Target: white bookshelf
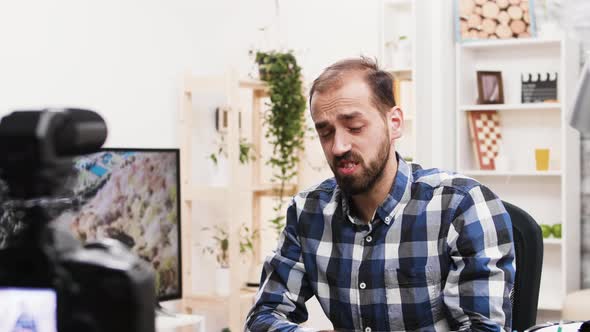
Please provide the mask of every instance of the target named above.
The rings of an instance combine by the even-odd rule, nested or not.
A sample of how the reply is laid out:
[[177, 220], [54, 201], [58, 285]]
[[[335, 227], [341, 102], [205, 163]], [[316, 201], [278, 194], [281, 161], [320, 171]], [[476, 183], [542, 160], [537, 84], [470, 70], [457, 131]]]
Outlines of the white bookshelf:
[[513, 48], [522, 49], [544, 47], [558, 47], [561, 43], [561, 39], [552, 39], [530, 38], [524, 39], [508, 39], [486, 40], [479, 40], [475, 41], [467, 42], [460, 46], [465, 50], [482, 50], [491, 49], [496, 50], [504, 48]]
[[554, 171], [513, 171], [509, 170], [505, 171], [498, 171], [476, 170], [471, 169], [467, 170], [458, 170], [461, 174], [474, 177], [560, 177], [562, 174], [562, 172], [553, 170]]
[[476, 105], [463, 105], [459, 106], [459, 111], [467, 111], [490, 110], [509, 110], [513, 111], [526, 110], [560, 110], [562, 107], [561, 103], [523, 103], [519, 104], [498, 104]]
[[[562, 223], [562, 239], [549, 238], [544, 240], [544, 257], [539, 304], [539, 309], [550, 310], [560, 310], [564, 296], [580, 286], [580, 137], [568, 124], [568, 111], [573, 95], [579, 63], [578, 47], [570, 40], [512, 39], [508, 40], [478, 41], [456, 45], [456, 131], [455, 135], [456, 169], [460, 172], [476, 179], [488, 186], [502, 199], [518, 206], [526, 211], [540, 224]], [[497, 110], [499, 114], [504, 153], [509, 161], [505, 169], [494, 171], [484, 171], [478, 169], [470, 139], [467, 118], [468, 112], [477, 110]], [[558, 72], [558, 102], [531, 104], [521, 104], [521, 74], [530, 72]], [[502, 71], [504, 104], [494, 105], [477, 105], [477, 70]], [[535, 167], [535, 148], [550, 148], [550, 166], [548, 171], [537, 171]]]
[[[380, 24], [379, 39], [379, 47], [380, 51], [379, 60], [380, 65], [396, 79], [403, 82], [403, 89], [400, 100], [396, 100], [397, 105], [400, 106], [404, 113], [405, 125], [403, 136], [396, 143], [396, 150], [404, 157], [412, 158], [413, 161], [417, 161], [417, 136], [416, 115], [415, 111], [416, 107], [416, 96], [415, 72], [416, 56], [414, 44], [416, 41], [416, 37], [415, 29], [416, 21], [415, 5], [413, 0], [382, 0], [379, 13]], [[406, 60], [396, 56], [395, 48], [400, 36], [406, 36], [407, 40], [412, 44]]]

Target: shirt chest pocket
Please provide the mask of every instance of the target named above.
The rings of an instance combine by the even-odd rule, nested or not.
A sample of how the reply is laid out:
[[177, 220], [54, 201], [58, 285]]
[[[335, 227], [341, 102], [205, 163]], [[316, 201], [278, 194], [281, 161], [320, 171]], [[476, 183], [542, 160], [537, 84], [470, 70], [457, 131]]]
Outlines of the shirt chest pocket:
[[392, 328], [403, 330], [410, 330], [432, 325], [435, 322], [442, 318], [441, 277], [440, 271], [427, 266], [428, 267], [386, 269], [384, 277], [385, 285], [386, 297], [388, 304], [388, 312]]

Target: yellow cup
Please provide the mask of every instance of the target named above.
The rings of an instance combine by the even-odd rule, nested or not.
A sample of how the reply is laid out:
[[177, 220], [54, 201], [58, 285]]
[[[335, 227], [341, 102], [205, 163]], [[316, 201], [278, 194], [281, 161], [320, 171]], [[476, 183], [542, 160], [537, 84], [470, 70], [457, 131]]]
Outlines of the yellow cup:
[[549, 168], [549, 162], [550, 150], [548, 149], [535, 149], [536, 169], [538, 171], [547, 171]]

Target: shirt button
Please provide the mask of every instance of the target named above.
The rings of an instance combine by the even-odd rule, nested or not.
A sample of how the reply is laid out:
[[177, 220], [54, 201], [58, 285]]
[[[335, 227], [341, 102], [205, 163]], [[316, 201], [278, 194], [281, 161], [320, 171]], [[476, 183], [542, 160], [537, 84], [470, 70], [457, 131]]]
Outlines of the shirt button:
[[365, 238], [366, 242], [370, 242], [369, 243], [372, 241], [372, 237], [370, 236], [368, 236]]
[[391, 220], [391, 217], [389, 216], [385, 218], [385, 221], [388, 222]]
[[363, 282], [361, 282], [359, 286], [361, 289], [365, 289], [366, 288], [366, 284]]
[[372, 330], [370, 327], [366, 327], [364, 331], [367, 332], [371, 332]]

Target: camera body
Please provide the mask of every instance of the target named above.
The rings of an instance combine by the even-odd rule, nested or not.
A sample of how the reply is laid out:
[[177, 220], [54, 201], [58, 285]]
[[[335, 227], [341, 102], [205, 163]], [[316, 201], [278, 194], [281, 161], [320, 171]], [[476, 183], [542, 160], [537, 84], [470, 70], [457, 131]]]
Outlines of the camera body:
[[65, 332], [75, 331], [106, 332], [130, 331], [155, 332], [154, 305], [156, 301], [154, 272], [149, 264], [133, 254], [120, 242], [110, 239], [83, 245], [61, 226], [48, 223], [56, 209], [78, 206], [83, 197], [59, 198], [61, 186], [72, 167], [70, 156], [97, 151], [106, 139], [106, 126], [98, 114], [89, 111], [68, 109], [55, 111], [50, 110], [15, 112], [2, 119], [0, 126], [0, 176], [7, 185], [2, 193], [0, 227], [0, 310], [7, 313], [0, 324], [0, 331], [34, 331], [42, 324], [43, 330]]

